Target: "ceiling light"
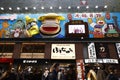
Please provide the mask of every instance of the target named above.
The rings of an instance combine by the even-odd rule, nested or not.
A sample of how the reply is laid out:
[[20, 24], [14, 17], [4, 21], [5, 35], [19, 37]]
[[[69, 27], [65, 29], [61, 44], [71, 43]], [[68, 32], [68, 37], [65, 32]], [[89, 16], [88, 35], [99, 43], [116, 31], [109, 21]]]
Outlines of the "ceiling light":
[[52, 5], [51, 7], [50, 5], [50, 9], [53, 9]]
[[25, 10], [28, 10], [28, 7], [25, 7]]
[[71, 9], [71, 6], [68, 6], [68, 9]]
[[96, 5], [95, 8], [98, 8], [98, 5]]
[[104, 8], [107, 8], [107, 5], [105, 5]]
[[42, 9], [44, 9], [43, 5], [41, 8]]
[[60, 7], [59, 5], [59, 9], [62, 9], [61, 5]]
[[77, 6], [77, 9], [81, 8], [79, 7], [81, 6]]
[[20, 7], [17, 7], [17, 10], [20, 10]]
[[34, 10], [36, 10], [36, 7], [33, 7]]
[[90, 8], [88, 7], [90, 6], [86, 6], [86, 9]]
[[10, 8], [9, 6], [9, 10], [12, 10], [11, 6]]
[[2, 6], [0, 9], [3, 10], [5, 9], [3, 8]]

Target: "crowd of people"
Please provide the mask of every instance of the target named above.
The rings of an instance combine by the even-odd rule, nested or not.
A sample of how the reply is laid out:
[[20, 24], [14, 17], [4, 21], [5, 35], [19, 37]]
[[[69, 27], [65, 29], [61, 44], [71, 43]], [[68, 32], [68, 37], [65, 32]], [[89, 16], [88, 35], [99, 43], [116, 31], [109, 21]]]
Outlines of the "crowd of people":
[[[74, 80], [78, 79], [76, 77], [77, 73], [76, 75], [75, 64], [74, 66], [72, 65], [69, 66], [67, 71], [64, 67], [62, 68], [60, 68], [59, 64], [55, 63], [49, 68], [45, 68], [42, 72], [42, 70], [38, 70], [36, 67], [33, 71], [32, 69], [33, 68], [29, 66], [23, 70], [21, 69], [17, 70], [14, 68], [9, 69], [11, 70], [4, 71], [4, 72], [0, 74], [0, 80]], [[85, 74], [86, 74], [85, 76], [86, 80], [119, 80], [117, 76], [116, 75], [116, 71], [117, 71], [114, 66], [108, 66], [108, 72], [106, 72], [105, 67], [104, 65], [100, 65], [99, 67], [91, 66], [87, 66], [85, 70]]]
[[3, 72], [0, 77], [0, 80], [76, 80], [76, 76], [75, 71], [73, 68], [75, 68], [73, 66], [69, 66], [69, 70], [66, 71], [64, 68], [60, 68], [59, 65], [60, 64], [54, 63], [50, 68], [46, 68], [42, 71], [43, 70], [34, 69], [33, 71], [31, 67], [26, 67], [28, 68], [16, 70], [15, 68], [10, 68], [12, 69]]
[[105, 65], [99, 64], [99, 67], [91, 66], [89, 66], [87, 67], [88, 71], [86, 75], [87, 80], [119, 80], [117, 74], [116, 76], [117, 71], [114, 66], [111, 65], [107, 67], [107, 71], [105, 68]]

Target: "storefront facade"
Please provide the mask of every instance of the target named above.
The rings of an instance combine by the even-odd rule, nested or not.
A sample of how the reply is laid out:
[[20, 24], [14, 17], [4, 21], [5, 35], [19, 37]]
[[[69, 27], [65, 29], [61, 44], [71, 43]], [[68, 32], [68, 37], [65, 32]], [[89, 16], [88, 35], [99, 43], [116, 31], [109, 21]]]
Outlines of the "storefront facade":
[[[71, 1], [53, 0], [53, 4], [49, 1], [42, 0], [38, 0], [34, 1], [32, 0], [28, 3], [26, 0], [23, 4], [23, 0], [21, 0], [18, 2], [11, 1], [7, 6], [2, 5], [8, 3], [8, 1], [4, 0], [1, 4], [0, 13], [0, 62], [1, 71], [3, 71], [12, 67], [15, 67], [16, 69], [35, 68], [38, 70], [42, 71], [46, 68], [48, 69], [55, 63], [59, 63], [61, 69], [69, 70], [71, 65], [72, 65], [73, 69], [75, 72], [75, 80], [83, 80], [87, 78], [87, 72], [88, 74], [87, 68], [91, 65], [95, 67], [97, 71], [101, 64], [105, 66], [106, 71], [109, 65], [113, 65], [118, 70], [117, 72], [117, 76], [120, 77], [119, 64], [120, 60], [120, 49], [119, 51], [120, 43], [120, 11], [119, 6], [120, 2], [111, 0], [107, 1], [103, 0], [99, 1], [95, 1], [81, 0]], [[93, 4], [94, 1], [97, 4]], [[62, 3], [66, 3], [66, 7], [64, 4]], [[5, 68], [3, 66], [8, 66]], [[16, 5], [11, 5], [14, 4]]]

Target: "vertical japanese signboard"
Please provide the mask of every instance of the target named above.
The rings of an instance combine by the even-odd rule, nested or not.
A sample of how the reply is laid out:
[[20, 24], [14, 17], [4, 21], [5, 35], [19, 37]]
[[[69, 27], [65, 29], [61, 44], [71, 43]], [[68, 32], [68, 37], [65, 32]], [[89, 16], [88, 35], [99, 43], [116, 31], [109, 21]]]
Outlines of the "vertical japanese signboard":
[[95, 44], [94, 43], [90, 43], [88, 46], [88, 55], [90, 59], [96, 59], [96, 55]]
[[52, 44], [51, 53], [51, 59], [75, 59], [76, 58], [75, 55], [75, 44]]
[[84, 71], [85, 73], [85, 69], [84, 65], [85, 67], [83, 60], [76, 60], [77, 70], [77, 80], [84, 80], [85, 78]]
[[116, 43], [116, 45], [118, 56], [120, 59], [120, 43]]

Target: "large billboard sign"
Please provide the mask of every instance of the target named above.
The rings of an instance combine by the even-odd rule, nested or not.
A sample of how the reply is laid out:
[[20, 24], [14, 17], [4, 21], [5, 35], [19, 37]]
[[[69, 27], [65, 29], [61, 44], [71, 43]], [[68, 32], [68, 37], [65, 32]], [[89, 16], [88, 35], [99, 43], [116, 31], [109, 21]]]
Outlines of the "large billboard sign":
[[115, 13], [104, 12], [102, 13], [48, 13], [42, 14], [44, 13], [28, 14], [0, 14], [0, 38], [37, 38], [110, 38], [117, 37], [117, 39], [120, 35], [119, 36], [120, 30], [120, 13], [114, 12]]

